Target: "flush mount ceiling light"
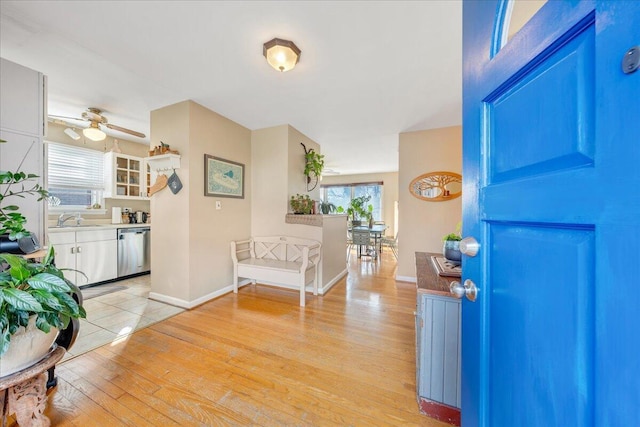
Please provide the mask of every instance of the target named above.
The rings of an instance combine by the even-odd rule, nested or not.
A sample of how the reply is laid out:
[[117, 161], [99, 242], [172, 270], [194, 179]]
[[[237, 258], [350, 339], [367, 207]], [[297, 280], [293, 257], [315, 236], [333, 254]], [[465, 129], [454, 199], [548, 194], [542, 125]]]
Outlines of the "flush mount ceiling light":
[[106, 134], [98, 128], [98, 123], [92, 122], [88, 128], [83, 129], [83, 135], [93, 141], [100, 141], [105, 139], [106, 138]]
[[301, 50], [291, 41], [275, 38], [263, 44], [263, 54], [270, 65], [275, 69], [282, 72], [288, 71], [294, 68], [300, 58]]

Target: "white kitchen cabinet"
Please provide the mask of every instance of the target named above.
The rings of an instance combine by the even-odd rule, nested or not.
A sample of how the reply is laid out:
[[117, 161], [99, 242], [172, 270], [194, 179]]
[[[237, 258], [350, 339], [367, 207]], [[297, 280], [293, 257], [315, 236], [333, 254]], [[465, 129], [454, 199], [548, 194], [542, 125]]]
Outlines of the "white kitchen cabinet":
[[147, 159], [143, 159], [143, 169], [144, 173], [143, 176], [144, 184], [145, 184], [142, 189], [143, 193], [142, 195], [145, 197], [149, 197], [150, 189], [152, 185], [151, 179], [151, 165], [145, 160]]
[[66, 268], [78, 271], [63, 271], [66, 278], [79, 286], [115, 279], [117, 275], [117, 230], [113, 229], [106, 230], [93, 230], [50, 233], [49, 240], [55, 251], [55, 262], [57, 267], [62, 269]]
[[5, 59], [0, 59], [0, 102], [0, 123], [3, 130], [40, 137], [45, 133], [46, 115], [46, 79], [43, 74]]
[[77, 278], [79, 287], [86, 284], [101, 282], [107, 280], [111, 280], [117, 278], [117, 241], [115, 240], [79, 243], [76, 261], [77, 270], [83, 272], [87, 277]]
[[140, 200], [147, 199], [146, 194], [147, 175], [146, 168], [142, 158], [113, 152], [109, 152], [104, 155], [105, 190], [104, 197], [106, 198]]
[[[30, 180], [25, 186], [31, 187], [30, 183], [38, 183], [42, 186], [45, 168], [44, 161], [42, 137], [45, 130], [46, 118], [46, 79], [43, 74], [7, 60], [0, 57], [0, 138], [8, 142], [0, 144], [0, 170], [16, 171], [22, 161], [21, 171], [38, 175], [37, 179]], [[25, 228], [37, 236], [40, 241], [44, 241], [46, 203], [37, 201], [38, 197], [26, 197], [22, 198], [12, 198], [7, 201], [20, 207], [20, 212], [26, 217], [27, 221]], [[15, 191], [19, 186], [11, 188]]]

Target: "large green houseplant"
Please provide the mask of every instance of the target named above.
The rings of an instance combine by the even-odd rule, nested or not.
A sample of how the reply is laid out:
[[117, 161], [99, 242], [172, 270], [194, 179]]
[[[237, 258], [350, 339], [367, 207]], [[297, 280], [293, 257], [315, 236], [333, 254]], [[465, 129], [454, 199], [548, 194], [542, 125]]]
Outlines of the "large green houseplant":
[[[86, 317], [85, 309], [73, 298], [77, 288], [65, 279], [62, 271], [53, 264], [54, 251], [51, 246], [41, 263], [31, 263], [21, 256], [7, 253], [0, 253], [0, 358], [8, 352], [13, 337], [26, 332], [29, 327], [34, 327], [47, 334], [53, 330], [64, 330], [72, 319]], [[8, 204], [8, 199], [29, 196], [39, 196], [38, 200], [43, 200], [48, 196], [47, 192], [37, 184], [32, 184], [37, 175], [20, 172], [21, 163], [16, 172], [0, 171], [0, 234], [7, 234], [12, 241], [29, 235], [29, 231], [25, 228], [26, 218], [21, 214], [18, 206]], [[29, 354], [19, 354], [23, 363], [29, 361]], [[0, 376], [5, 375], [7, 361], [3, 361]]]
[[353, 198], [350, 203], [346, 210], [347, 214], [351, 217], [352, 221], [352, 225], [360, 225], [363, 219], [367, 221], [371, 221], [373, 214], [373, 204], [367, 204], [371, 198], [370, 194], [357, 197]]

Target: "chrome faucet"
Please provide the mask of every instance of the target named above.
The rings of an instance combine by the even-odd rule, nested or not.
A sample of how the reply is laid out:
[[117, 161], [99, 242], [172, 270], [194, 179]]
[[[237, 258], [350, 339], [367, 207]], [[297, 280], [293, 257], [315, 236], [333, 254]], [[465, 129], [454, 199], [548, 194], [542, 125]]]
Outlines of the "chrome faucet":
[[80, 225], [80, 223], [82, 220], [81, 215], [80, 213], [70, 214], [65, 217], [66, 214], [63, 212], [58, 218], [57, 222], [57, 226], [59, 227], [63, 227], [65, 222], [70, 219], [75, 218], [76, 220], [76, 225]]

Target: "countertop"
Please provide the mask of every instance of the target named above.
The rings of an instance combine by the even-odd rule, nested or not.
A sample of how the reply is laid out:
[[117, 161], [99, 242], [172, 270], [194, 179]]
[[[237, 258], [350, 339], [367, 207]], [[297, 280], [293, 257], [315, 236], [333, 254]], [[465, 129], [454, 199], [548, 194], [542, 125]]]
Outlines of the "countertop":
[[450, 292], [449, 285], [452, 281], [460, 281], [460, 278], [439, 276], [430, 258], [432, 256], [442, 255], [437, 253], [415, 252], [417, 281], [417, 285], [418, 289], [428, 293], [444, 296], [453, 297]]
[[48, 233], [53, 233], [83, 231], [91, 231], [107, 229], [134, 228], [151, 228], [151, 223], [131, 224], [118, 224], [102, 223], [100, 224], [84, 224], [80, 226], [66, 225], [63, 227], [49, 227], [47, 230]]

